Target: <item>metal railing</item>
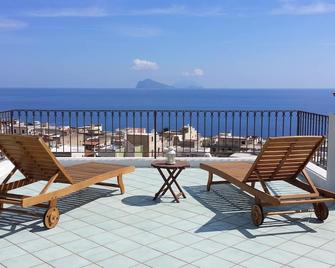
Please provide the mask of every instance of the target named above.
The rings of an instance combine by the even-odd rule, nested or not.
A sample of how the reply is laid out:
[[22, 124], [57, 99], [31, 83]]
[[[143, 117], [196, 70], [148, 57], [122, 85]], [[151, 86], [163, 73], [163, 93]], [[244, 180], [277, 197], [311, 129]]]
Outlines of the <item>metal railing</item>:
[[[316, 135], [327, 135], [328, 120], [327, 116], [300, 111], [288, 110], [220, 110], [83, 110], [12, 110], [0, 112], [0, 131], [4, 133], [42, 136], [49, 145], [54, 153], [61, 156], [79, 154], [86, 156], [150, 156], [154, 157], [161, 156], [165, 147], [174, 146], [177, 152], [177, 156], [227, 156], [237, 152], [243, 152], [256, 153], [260, 151], [266, 139], [271, 136]], [[314, 157], [313, 161], [326, 168], [327, 160], [327, 144], [325, 143]]]
[[301, 111], [300, 111], [298, 115], [298, 128], [297, 135], [308, 135], [306, 136], [314, 135], [319, 135], [327, 137], [324, 142], [313, 156], [312, 161], [327, 170], [328, 138], [328, 133], [329, 117], [325, 115]]

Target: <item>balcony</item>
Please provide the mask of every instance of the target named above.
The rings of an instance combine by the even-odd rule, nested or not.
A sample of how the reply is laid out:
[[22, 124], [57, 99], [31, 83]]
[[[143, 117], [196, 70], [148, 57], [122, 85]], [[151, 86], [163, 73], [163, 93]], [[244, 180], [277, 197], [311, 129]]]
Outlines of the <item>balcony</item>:
[[[254, 199], [229, 184], [213, 185], [211, 192], [206, 190], [207, 173], [197, 167], [201, 161], [253, 161], [268, 136], [299, 135], [329, 135], [329, 139], [321, 147], [308, 166], [310, 174], [318, 185], [334, 187], [334, 182], [327, 177], [327, 163], [333, 163], [335, 125], [333, 117], [297, 111], [125, 111], [16, 111], [1, 113], [2, 133], [41, 135], [64, 165], [87, 161], [100, 161], [136, 165], [136, 171], [125, 176], [126, 194], [120, 196], [119, 191], [114, 191], [98, 186], [91, 187], [61, 199], [58, 204], [62, 214], [59, 224], [52, 230], [43, 230], [41, 220], [28, 216], [15, 216], [5, 213], [1, 214], [0, 243], [0, 263], [8, 267], [48, 265], [55, 267], [75, 266], [130, 267], [142, 266], [147, 267], [234, 267], [272, 267], [335, 266], [334, 233], [335, 221], [334, 206], [330, 205], [330, 217], [323, 223], [316, 220], [313, 212], [292, 215], [267, 217], [263, 225], [255, 228], [250, 219], [250, 209]], [[158, 201], [151, 200], [163, 182], [155, 169], [148, 168], [153, 159], [163, 157], [162, 149], [170, 145], [176, 146], [179, 159], [187, 159], [192, 167], [182, 172], [178, 180], [182, 186], [187, 197], [177, 204], [173, 200], [171, 195], [166, 195]], [[297, 193], [295, 188], [271, 182], [271, 189], [285, 193]], [[8, 160], [0, 161], [0, 179], [12, 168]], [[41, 185], [35, 183], [25, 187], [25, 194], [29, 195], [40, 192]], [[332, 172], [333, 165], [328, 164], [328, 173]], [[19, 179], [21, 175], [16, 173], [15, 178]], [[188, 131], [192, 126], [196, 131]], [[308, 205], [300, 205], [304, 210]]]

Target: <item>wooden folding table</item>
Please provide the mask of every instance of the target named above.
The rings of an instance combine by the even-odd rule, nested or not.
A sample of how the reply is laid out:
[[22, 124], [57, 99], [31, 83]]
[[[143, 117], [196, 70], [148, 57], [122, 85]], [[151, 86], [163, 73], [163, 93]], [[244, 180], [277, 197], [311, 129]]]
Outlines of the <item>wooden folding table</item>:
[[[175, 164], [168, 164], [164, 161], [154, 161], [151, 165], [152, 167], [157, 168], [157, 169], [164, 181], [164, 182], [160, 189], [155, 195], [153, 199], [154, 200], [155, 200], [159, 197], [161, 197], [169, 190], [172, 194], [176, 202], [179, 203], [179, 197], [182, 196], [183, 198], [187, 198], [186, 197], [180, 186], [177, 182], [177, 178], [180, 174], [185, 168], [190, 167], [189, 163], [185, 161], [178, 161], [177, 160]], [[172, 186], [174, 183], [175, 185], [179, 191], [180, 192], [176, 194], [173, 190]], [[164, 169], [168, 172], [168, 176], [165, 175], [163, 171]]]

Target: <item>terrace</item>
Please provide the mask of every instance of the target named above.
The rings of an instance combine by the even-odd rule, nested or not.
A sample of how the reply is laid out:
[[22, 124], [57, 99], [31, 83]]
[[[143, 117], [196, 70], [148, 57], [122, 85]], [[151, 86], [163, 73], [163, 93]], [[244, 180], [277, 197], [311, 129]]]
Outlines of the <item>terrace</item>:
[[[299, 267], [329, 267], [335, 265], [334, 233], [335, 219], [334, 206], [330, 205], [329, 219], [322, 223], [316, 219], [313, 212], [281, 216], [267, 216], [263, 225], [255, 228], [250, 219], [250, 209], [254, 201], [249, 195], [228, 184], [214, 185], [211, 191], [206, 191], [207, 173], [198, 168], [199, 162], [218, 161], [253, 161], [268, 136], [295, 135], [328, 135], [327, 139], [307, 167], [316, 184], [334, 190], [334, 170], [335, 118], [298, 111], [117, 111], [9, 111], [0, 114], [3, 134], [41, 135], [64, 165], [88, 161], [97, 161], [136, 165], [136, 171], [124, 176], [126, 194], [99, 186], [90, 187], [61, 199], [58, 205], [61, 211], [60, 223], [53, 229], [45, 230], [41, 220], [25, 215], [20, 216], [4, 213], [0, 216], [0, 263], [6, 267], [187, 267], [280, 267], [284, 266]], [[178, 180], [188, 197], [179, 203], [174, 202], [169, 193], [157, 201], [151, 200], [163, 182], [157, 171], [149, 166], [154, 159], [164, 157], [161, 149], [170, 145], [176, 146], [179, 159], [187, 159], [192, 167], [182, 172]], [[272, 182], [268, 186], [277, 193], [297, 193], [296, 189], [284, 183]], [[41, 186], [38, 182], [25, 186], [24, 194], [31, 195], [40, 191]], [[0, 162], [0, 178], [13, 168], [7, 159]], [[197, 131], [180, 132], [187, 125]], [[179, 134], [178, 144], [174, 144], [173, 134]], [[139, 129], [139, 138], [135, 140], [134, 133]], [[16, 174], [14, 179], [20, 179], [22, 175]], [[57, 136], [56, 140], [45, 138]], [[41, 210], [36, 207], [30, 211]], [[83, 144], [92, 145], [85, 148]]]

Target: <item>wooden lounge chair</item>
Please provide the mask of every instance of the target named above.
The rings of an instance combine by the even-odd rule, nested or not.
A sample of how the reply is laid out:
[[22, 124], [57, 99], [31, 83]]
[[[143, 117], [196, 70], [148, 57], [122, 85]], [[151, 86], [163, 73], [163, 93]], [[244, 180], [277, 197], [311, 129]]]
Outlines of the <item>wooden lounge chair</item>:
[[[0, 149], [14, 165], [13, 169], [0, 185], [0, 211], [6, 211], [16, 213], [28, 213], [24, 211], [11, 208], [4, 208], [3, 204], [11, 204], [23, 207], [37, 206], [47, 208], [43, 218], [45, 228], [51, 228], [55, 227], [59, 220], [59, 211], [57, 208], [57, 199], [95, 184], [105, 186], [118, 187], [123, 194], [125, 190], [122, 178], [122, 174], [133, 172], [135, 167], [110, 164], [97, 163], [93, 162], [66, 167], [62, 166], [41, 138], [34, 136], [6, 135], [0, 135]], [[39, 181], [47, 181], [37, 196], [30, 196], [8, 193], [10, 191]], [[54, 183], [64, 183], [68, 185], [64, 188], [52, 191], [48, 191], [50, 187]], [[18, 169], [25, 177], [22, 179], [10, 182], [11, 178]], [[102, 182], [113, 177], [117, 177], [117, 183]]]
[[[230, 183], [238, 187], [242, 190], [255, 197], [255, 204], [252, 206], [251, 215], [253, 223], [257, 226], [262, 225], [265, 215], [291, 214], [301, 212], [306, 212], [306, 210], [295, 210], [263, 213], [263, 207], [268, 206], [275, 206], [301, 204], [313, 204], [316, 217], [320, 220], [325, 220], [328, 216], [328, 208], [324, 202], [335, 201], [335, 193], [316, 187], [306, 171], [305, 167], [315, 152], [324, 140], [324, 138], [319, 136], [296, 136], [294, 137], [285, 137], [269, 138], [254, 163], [242, 162], [200, 164], [201, 168], [209, 172], [207, 190], [209, 191], [212, 184], [223, 183]], [[266, 182], [281, 180], [293, 185], [305, 191], [307, 193], [281, 195], [272, 193]], [[224, 181], [213, 181], [213, 174], [222, 177]], [[257, 181], [260, 185], [260, 188], [256, 188]]]

